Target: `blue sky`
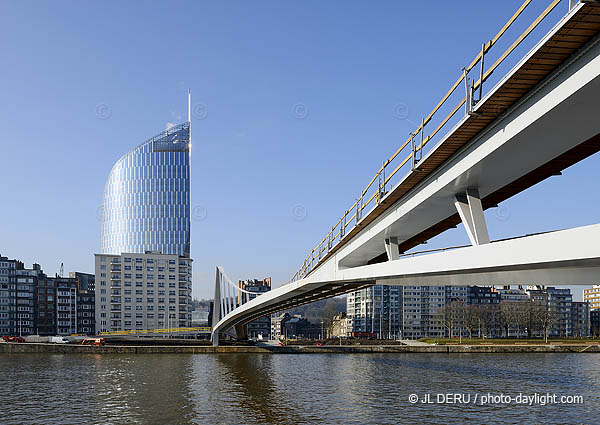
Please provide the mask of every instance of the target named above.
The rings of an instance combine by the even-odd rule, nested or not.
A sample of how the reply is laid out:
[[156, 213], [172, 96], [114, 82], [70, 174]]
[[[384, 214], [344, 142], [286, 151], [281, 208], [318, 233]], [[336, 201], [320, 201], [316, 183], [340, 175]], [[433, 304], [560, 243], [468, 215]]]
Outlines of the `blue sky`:
[[[389, 155], [395, 151], [422, 116], [429, 112], [479, 50], [482, 42], [490, 39], [520, 5], [520, 0], [493, 2], [466, 0], [462, 2], [349, 1], [341, 2], [302, 1], [94, 2], [0, 2], [0, 51], [2, 56], [0, 116], [2, 120], [0, 168], [0, 253], [27, 262], [40, 262], [47, 273], [56, 273], [62, 261], [66, 270], [93, 271], [93, 254], [99, 247], [99, 209], [105, 179], [115, 160], [168, 124], [185, 121], [188, 86], [193, 94], [193, 196], [192, 249], [195, 297], [212, 296], [215, 265], [222, 265], [232, 279], [272, 276], [276, 285], [292, 277], [308, 252], [331, 227]], [[594, 156], [503, 204], [503, 214], [487, 213], [492, 239], [598, 222], [600, 203], [593, 195], [600, 158]], [[427, 248], [467, 242], [463, 228], [455, 229], [435, 239]], [[522, 18], [526, 26], [546, 3], [535, 2]], [[398, 117], [397, 105], [404, 105], [406, 116]], [[564, 0], [557, 13], [567, 12]]]

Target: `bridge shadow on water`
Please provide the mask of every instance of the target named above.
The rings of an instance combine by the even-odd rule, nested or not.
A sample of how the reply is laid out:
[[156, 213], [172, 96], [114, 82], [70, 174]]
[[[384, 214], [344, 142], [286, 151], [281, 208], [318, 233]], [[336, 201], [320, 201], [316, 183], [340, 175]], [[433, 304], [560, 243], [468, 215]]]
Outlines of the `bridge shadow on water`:
[[250, 422], [269, 424], [297, 424], [310, 422], [296, 410], [289, 408], [289, 400], [286, 400], [285, 393], [279, 390], [275, 377], [277, 373], [273, 363], [273, 356], [269, 354], [254, 355], [250, 354], [224, 354], [212, 357], [217, 364], [217, 382], [211, 382], [210, 386], [215, 385], [215, 393], [228, 393], [232, 398], [222, 409], [226, 412], [235, 413], [238, 417], [229, 421], [225, 420], [224, 423], [232, 423], [241, 419]]

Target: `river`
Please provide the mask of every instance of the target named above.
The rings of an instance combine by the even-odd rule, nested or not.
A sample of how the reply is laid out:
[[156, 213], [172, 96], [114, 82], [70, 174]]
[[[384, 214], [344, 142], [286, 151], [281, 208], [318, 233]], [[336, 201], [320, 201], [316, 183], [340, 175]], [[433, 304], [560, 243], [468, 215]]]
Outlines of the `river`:
[[[122, 424], [337, 424], [464, 423], [598, 423], [600, 415], [600, 354], [350, 354], [279, 355], [273, 354], [168, 355], [79, 355], [25, 354], [0, 356], [0, 424], [80, 424], [87, 423]], [[563, 404], [552, 404], [550, 398], [539, 398], [549, 393], [558, 397], [579, 396], [584, 401], [563, 400]], [[523, 403], [523, 396], [533, 397], [531, 405]], [[419, 400], [413, 404], [408, 400], [415, 396]]]

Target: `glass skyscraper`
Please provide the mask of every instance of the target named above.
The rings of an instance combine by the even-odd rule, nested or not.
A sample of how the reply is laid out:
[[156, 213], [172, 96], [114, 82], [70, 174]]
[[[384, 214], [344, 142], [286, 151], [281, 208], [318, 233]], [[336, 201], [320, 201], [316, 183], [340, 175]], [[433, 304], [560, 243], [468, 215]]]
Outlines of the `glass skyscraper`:
[[103, 196], [100, 241], [101, 254], [142, 253], [149, 251], [159, 251], [164, 254], [173, 254], [189, 257], [190, 251], [190, 157], [191, 152], [190, 133], [190, 123], [186, 122], [164, 131], [141, 144], [118, 160], [111, 170], [107, 179]]

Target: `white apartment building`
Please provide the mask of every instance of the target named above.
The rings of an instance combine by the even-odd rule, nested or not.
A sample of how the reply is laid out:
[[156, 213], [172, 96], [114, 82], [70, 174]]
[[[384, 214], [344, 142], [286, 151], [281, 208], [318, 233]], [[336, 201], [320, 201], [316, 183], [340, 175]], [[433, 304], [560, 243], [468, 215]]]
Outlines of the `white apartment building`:
[[447, 304], [455, 300], [467, 303], [469, 299], [469, 286], [395, 286], [377, 285], [372, 287], [349, 293], [347, 297], [347, 335], [357, 334], [372, 333], [381, 338], [406, 338], [413, 339], [425, 337], [444, 337], [448, 332], [441, 320], [441, 309]]
[[192, 259], [172, 254], [164, 254], [154, 251], [148, 251], [144, 254], [132, 253], [122, 253], [121, 255], [95, 254], [96, 310], [96, 328], [97, 332], [191, 327]]

